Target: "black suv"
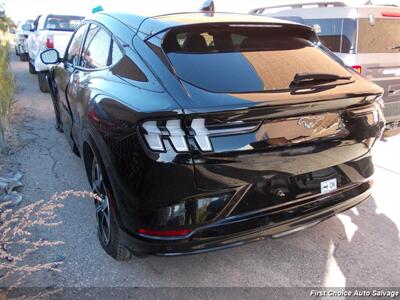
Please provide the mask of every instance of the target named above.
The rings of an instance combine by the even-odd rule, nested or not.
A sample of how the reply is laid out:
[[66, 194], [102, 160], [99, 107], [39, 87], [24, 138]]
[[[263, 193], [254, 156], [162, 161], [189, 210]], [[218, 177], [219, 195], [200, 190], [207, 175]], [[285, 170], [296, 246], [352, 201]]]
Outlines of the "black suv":
[[45, 63], [58, 63], [51, 71], [49, 81], [59, 129], [63, 131], [73, 150], [82, 157], [90, 183], [99, 196], [95, 201], [100, 240], [104, 249], [116, 259], [128, 258], [131, 252], [141, 254], [180, 255], [230, 247], [272, 236], [279, 237], [313, 225], [360, 203], [369, 196], [373, 171], [370, 149], [380, 137], [384, 126], [380, 98], [383, 90], [343, 65], [322, 46], [312, 28], [290, 22], [249, 15], [214, 13], [190, 13], [145, 17], [121, 13], [102, 12], [85, 19], [75, 32], [61, 61], [55, 49], [45, 51], [41, 57]]

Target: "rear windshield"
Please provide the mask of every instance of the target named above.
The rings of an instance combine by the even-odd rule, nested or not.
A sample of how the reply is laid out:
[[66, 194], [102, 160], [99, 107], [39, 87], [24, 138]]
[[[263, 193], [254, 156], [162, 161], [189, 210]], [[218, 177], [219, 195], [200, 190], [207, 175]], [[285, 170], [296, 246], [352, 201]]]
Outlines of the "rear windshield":
[[318, 35], [322, 43], [332, 51], [340, 53], [355, 53], [356, 37], [356, 30], [357, 26], [356, 20], [352, 19], [344, 18], [320, 19], [304, 19], [298, 18], [298, 20], [293, 20], [313, 27], [315, 31]]
[[369, 19], [363, 19], [365, 18], [359, 20], [359, 30], [358, 53], [400, 53], [400, 19], [386, 19], [376, 18], [374, 23], [370, 24]]
[[74, 31], [76, 27], [80, 24], [84, 17], [76, 16], [54, 15], [49, 15], [46, 20], [44, 27], [44, 28], [48, 30], [63, 31]]
[[309, 40], [312, 34], [309, 30], [297, 27], [286, 28], [281, 26], [273, 27], [228, 26], [207, 27], [207, 29], [173, 30], [164, 39], [163, 48], [176, 72], [179, 78], [203, 89], [214, 92], [229, 92], [233, 93], [284, 90], [288, 90], [294, 78], [297, 73], [325, 73], [336, 74], [340, 76], [349, 76], [348, 72], [340, 64], [333, 60], [324, 52]]

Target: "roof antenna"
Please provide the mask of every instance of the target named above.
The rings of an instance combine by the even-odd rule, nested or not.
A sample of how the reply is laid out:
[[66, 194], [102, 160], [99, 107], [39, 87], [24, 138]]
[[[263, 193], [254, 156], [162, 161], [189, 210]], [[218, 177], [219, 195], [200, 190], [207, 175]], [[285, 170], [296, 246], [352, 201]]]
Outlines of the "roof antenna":
[[372, 0], [368, 0], [368, 1], [363, 4], [365, 5], [374, 5]]
[[210, 13], [212, 16], [215, 12], [215, 5], [213, 0], [207, 0], [201, 5], [200, 10], [200, 11], [206, 13]]

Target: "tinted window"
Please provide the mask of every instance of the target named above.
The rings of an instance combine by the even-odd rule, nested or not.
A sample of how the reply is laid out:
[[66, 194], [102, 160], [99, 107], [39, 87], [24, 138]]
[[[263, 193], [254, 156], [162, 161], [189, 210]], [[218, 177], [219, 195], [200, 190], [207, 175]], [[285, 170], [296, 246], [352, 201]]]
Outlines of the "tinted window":
[[46, 30], [67, 31], [74, 31], [76, 27], [80, 24], [84, 17], [76, 16], [54, 15], [49, 15], [46, 20], [45, 23], [44, 27]]
[[356, 21], [352, 19], [346, 19], [339, 18], [335, 19], [304, 19], [303, 23], [313, 27], [315, 31], [318, 35], [322, 43], [332, 51], [334, 52], [349, 53], [354, 53], [355, 48], [356, 30]]
[[252, 28], [247, 26], [239, 27], [222, 25], [204, 30], [192, 30], [185, 32], [170, 32], [164, 40], [163, 47], [178, 76], [185, 81], [203, 89], [215, 92], [250, 92], [289, 89], [296, 73], [331, 73], [343, 76], [349, 76], [348, 71], [309, 41], [312, 33], [301, 28], [262, 28], [258, 27]]
[[109, 57], [111, 42], [111, 38], [109, 34], [103, 29], [99, 26], [95, 24], [91, 24], [84, 44], [82, 58], [81, 62], [81, 66], [90, 69], [103, 68], [111, 64], [108, 62], [110, 61]]
[[75, 32], [67, 51], [67, 62], [73, 64], [73, 65], [77, 65], [79, 64], [80, 56], [80, 47], [84, 36], [85, 30], [87, 26], [83, 25]]
[[380, 19], [376, 18], [375, 21], [375, 25], [371, 26], [368, 19], [359, 19], [359, 26], [358, 51], [360, 53], [400, 53], [399, 49], [393, 48], [400, 46], [400, 19]]
[[113, 42], [112, 40], [112, 48], [111, 63], [114, 64], [118, 62], [122, 57], [123, 55], [120, 49], [114, 40]]

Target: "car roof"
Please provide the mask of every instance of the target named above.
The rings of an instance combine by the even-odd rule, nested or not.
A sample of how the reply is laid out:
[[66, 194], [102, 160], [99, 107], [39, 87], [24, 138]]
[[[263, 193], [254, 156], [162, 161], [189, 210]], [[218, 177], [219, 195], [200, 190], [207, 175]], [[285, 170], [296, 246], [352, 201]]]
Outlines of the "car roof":
[[213, 13], [195, 12], [179, 13], [151, 16], [140, 16], [128, 13], [112, 12], [101, 12], [101, 14], [107, 15], [116, 19], [124, 23], [128, 26], [146, 36], [158, 33], [167, 29], [178, 26], [217, 23], [241, 23], [278, 24], [295, 24], [303, 27], [303, 25], [284, 20], [246, 14], [228, 13]]

